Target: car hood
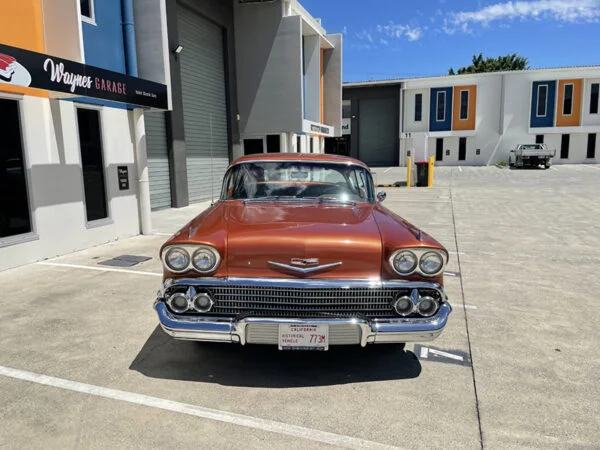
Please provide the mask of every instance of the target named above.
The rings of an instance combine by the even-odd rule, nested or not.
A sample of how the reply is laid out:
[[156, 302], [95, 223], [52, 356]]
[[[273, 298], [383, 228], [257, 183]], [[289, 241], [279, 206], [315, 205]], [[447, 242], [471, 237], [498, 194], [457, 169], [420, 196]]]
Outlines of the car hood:
[[[228, 275], [233, 277], [350, 278], [380, 277], [382, 260], [382, 246], [380, 233], [373, 215], [373, 205], [337, 205], [252, 203], [234, 202], [228, 205], [227, 262]], [[299, 267], [296, 270], [284, 266]]]

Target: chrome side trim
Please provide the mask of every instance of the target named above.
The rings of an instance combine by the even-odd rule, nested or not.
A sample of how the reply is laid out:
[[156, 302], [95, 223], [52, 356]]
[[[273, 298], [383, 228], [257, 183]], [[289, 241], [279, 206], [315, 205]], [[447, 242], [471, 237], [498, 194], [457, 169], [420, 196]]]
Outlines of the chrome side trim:
[[272, 261], [268, 261], [268, 264], [274, 265], [274, 266], [294, 271], [299, 273], [306, 274], [335, 267], [342, 265], [342, 262], [338, 262], [317, 266], [305, 268], [285, 264]]

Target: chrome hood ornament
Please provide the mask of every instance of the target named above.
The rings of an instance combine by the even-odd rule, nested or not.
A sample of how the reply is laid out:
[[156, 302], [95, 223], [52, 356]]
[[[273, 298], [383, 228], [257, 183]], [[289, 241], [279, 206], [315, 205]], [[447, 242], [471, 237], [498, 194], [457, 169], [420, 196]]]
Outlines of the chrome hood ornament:
[[333, 268], [342, 265], [342, 261], [321, 265], [319, 265], [319, 258], [292, 258], [289, 265], [273, 261], [268, 261], [268, 265], [269, 264], [276, 267], [285, 269], [293, 271], [302, 274], [309, 274], [315, 272]]

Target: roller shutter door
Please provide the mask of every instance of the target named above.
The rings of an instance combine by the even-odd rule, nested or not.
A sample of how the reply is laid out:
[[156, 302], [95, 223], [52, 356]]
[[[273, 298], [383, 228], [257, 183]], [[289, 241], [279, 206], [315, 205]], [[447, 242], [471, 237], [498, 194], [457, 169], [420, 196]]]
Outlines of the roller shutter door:
[[171, 207], [170, 178], [165, 118], [165, 114], [161, 112], [148, 112], [144, 114], [146, 133], [146, 139], [150, 188], [151, 206], [153, 210], [163, 209]]
[[359, 102], [359, 121], [358, 154], [360, 160], [373, 167], [380, 166], [397, 166], [399, 157], [397, 133], [397, 120], [396, 101], [393, 99], [361, 99]]
[[219, 195], [222, 178], [229, 163], [224, 51], [224, 42], [223, 29], [187, 8], [179, 6], [178, 11], [179, 43], [185, 48], [180, 55], [186, 149], [187, 158], [188, 190], [190, 203], [207, 200]]

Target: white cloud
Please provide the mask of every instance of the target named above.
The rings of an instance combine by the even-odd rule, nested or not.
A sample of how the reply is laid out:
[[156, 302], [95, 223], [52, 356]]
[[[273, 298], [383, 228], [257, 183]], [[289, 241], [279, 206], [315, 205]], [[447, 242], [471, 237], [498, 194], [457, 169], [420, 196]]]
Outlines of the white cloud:
[[371, 33], [367, 31], [362, 31], [358, 33], [356, 33], [356, 37], [360, 40], [363, 41], [365, 40], [373, 44], [374, 40]]
[[347, 26], [343, 26], [342, 30], [342, 34], [345, 35], [347, 35]]
[[387, 45], [389, 44], [388, 40], [384, 39], [380, 39], [380, 43], [383, 45]]
[[518, 20], [538, 20], [543, 19], [566, 23], [594, 23], [600, 21], [600, 1], [594, 0], [534, 0], [530, 1], [508, 1], [489, 5], [478, 10], [457, 12], [449, 14], [442, 29], [448, 34], [453, 34], [459, 31], [470, 34], [472, 25], [488, 26], [491, 22]]
[[405, 38], [409, 41], [416, 41], [420, 39], [423, 35], [423, 29], [418, 26], [414, 26], [399, 24], [395, 24], [392, 22], [386, 25], [377, 25], [377, 31], [384, 34], [388, 37], [398, 39]]

